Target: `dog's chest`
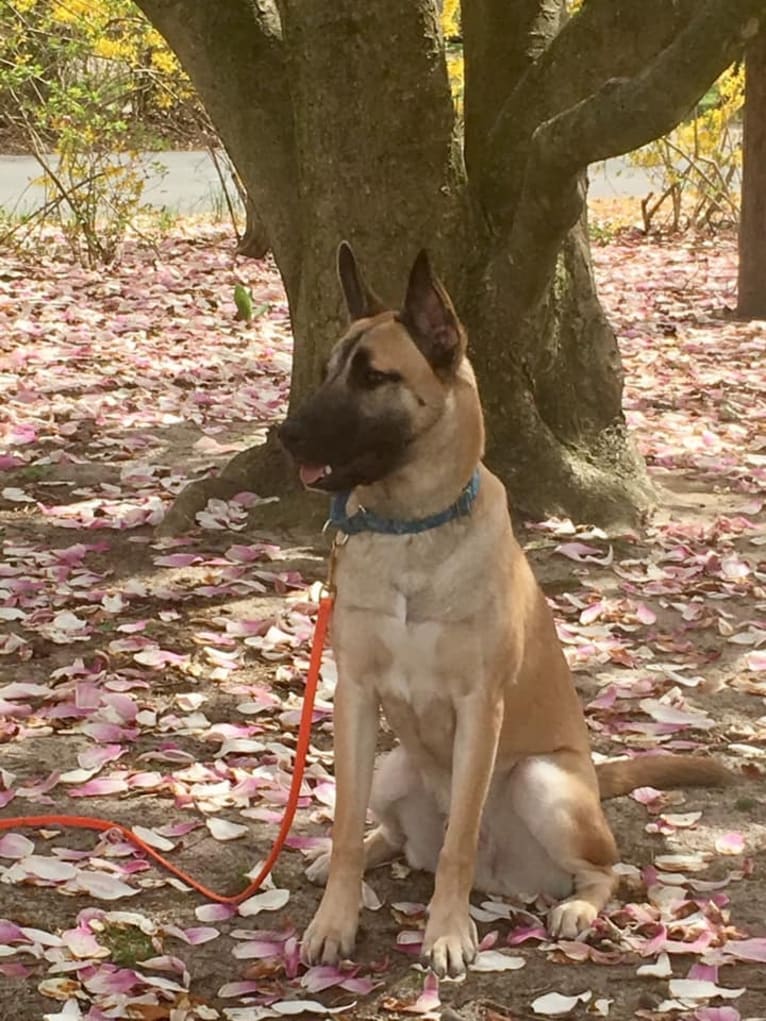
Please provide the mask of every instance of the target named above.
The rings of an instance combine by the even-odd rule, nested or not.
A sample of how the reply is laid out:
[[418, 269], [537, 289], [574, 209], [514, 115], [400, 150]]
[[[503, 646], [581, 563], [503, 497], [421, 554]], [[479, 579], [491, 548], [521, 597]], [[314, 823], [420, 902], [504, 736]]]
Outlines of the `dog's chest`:
[[442, 760], [451, 747], [456, 723], [455, 705], [465, 674], [455, 662], [452, 636], [443, 624], [432, 621], [418, 622], [394, 621], [389, 619], [381, 626], [380, 641], [387, 652], [386, 665], [371, 678], [387, 721], [399, 740], [414, 753], [425, 753], [431, 758]]
[[369, 584], [374, 576], [368, 563], [366, 574], [340, 578], [334, 641], [341, 680], [346, 676], [374, 689], [389, 724], [403, 745], [446, 766], [445, 751], [451, 748], [456, 721], [456, 707], [461, 697], [475, 684], [481, 668], [482, 646], [474, 615], [461, 599], [460, 586], [453, 583], [448, 571], [416, 574], [411, 570], [387, 578], [384, 572], [377, 574], [377, 584]]
[[440, 694], [444, 695], [443, 687], [439, 685], [438, 678], [444, 674], [448, 636], [443, 625], [434, 621], [412, 621], [390, 617], [379, 620], [378, 636], [385, 665], [378, 673], [376, 688], [382, 698], [398, 699], [413, 705], [424, 699], [431, 701]]

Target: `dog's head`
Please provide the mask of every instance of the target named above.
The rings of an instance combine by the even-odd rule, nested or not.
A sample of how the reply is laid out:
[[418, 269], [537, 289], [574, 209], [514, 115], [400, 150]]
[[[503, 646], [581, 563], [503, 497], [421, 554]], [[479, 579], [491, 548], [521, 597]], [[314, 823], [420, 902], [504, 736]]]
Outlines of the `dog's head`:
[[414, 441], [434, 426], [445, 410], [466, 350], [465, 334], [445, 289], [432, 272], [426, 252], [421, 250], [412, 267], [402, 310], [388, 311], [363, 280], [350, 246], [344, 241], [338, 249], [338, 273], [350, 319], [350, 327], [331, 352], [322, 384], [279, 427], [280, 440], [299, 466], [301, 478], [305, 486], [330, 492], [376, 483], [409, 462]]

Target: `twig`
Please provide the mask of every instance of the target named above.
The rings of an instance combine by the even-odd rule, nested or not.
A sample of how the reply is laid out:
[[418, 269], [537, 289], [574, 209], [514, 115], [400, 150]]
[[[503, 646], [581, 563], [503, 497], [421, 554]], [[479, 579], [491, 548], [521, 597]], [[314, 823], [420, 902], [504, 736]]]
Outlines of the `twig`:
[[224, 173], [219, 161], [215, 148], [209, 143], [207, 149], [209, 155], [212, 161], [221, 185], [229, 214], [236, 238], [240, 241], [240, 236], [233, 204], [230, 197]]

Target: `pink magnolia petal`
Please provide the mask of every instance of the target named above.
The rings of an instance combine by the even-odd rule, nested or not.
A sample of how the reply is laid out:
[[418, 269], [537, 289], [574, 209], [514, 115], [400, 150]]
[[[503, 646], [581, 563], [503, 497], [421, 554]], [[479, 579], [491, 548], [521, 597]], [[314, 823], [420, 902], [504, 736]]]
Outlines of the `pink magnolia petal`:
[[738, 940], [730, 940], [726, 942], [722, 949], [725, 956], [734, 958], [738, 960], [762, 963], [766, 964], [766, 937], [755, 937], [750, 939]]
[[259, 992], [260, 988], [260, 984], [253, 981], [242, 981], [238, 982], [229, 982], [220, 987], [217, 994], [220, 998], [241, 998]]
[[194, 946], [200, 945], [211, 941], [218, 938], [221, 934], [219, 930], [213, 927], [191, 927], [183, 930], [185, 941]]
[[154, 561], [155, 566], [178, 567], [184, 567], [199, 563], [202, 559], [199, 555], [187, 553], [177, 553], [156, 557]]
[[103, 957], [108, 957], [110, 953], [109, 948], [100, 944], [94, 934], [85, 928], [79, 928], [63, 931], [62, 936], [63, 943], [74, 957], [84, 959]]
[[383, 1005], [386, 1010], [393, 1010], [406, 1013], [421, 1014], [430, 1014], [438, 1010], [441, 1003], [439, 995], [439, 979], [430, 971], [425, 977], [423, 990], [414, 1002], [405, 1002], [392, 998], [384, 1000]]
[[301, 986], [311, 993], [315, 993], [341, 984], [348, 976], [336, 966], [326, 965], [318, 965], [309, 968], [301, 979]]
[[115, 760], [119, 758], [125, 753], [126, 749], [122, 746], [118, 744], [112, 744], [101, 747], [87, 748], [78, 754], [78, 762], [81, 768], [86, 769], [100, 768], [107, 763]]
[[19, 866], [28, 875], [52, 882], [66, 881], [75, 878], [78, 874], [76, 869], [71, 864], [51, 858], [32, 854], [20, 861]]
[[727, 1006], [721, 1007], [698, 1007], [693, 1016], [694, 1021], [740, 1021], [741, 1015], [735, 1008]]
[[114, 900], [137, 895], [141, 891], [126, 884], [115, 876], [103, 873], [81, 871], [76, 879], [78, 887], [97, 899]]
[[715, 845], [716, 851], [721, 854], [730, 855], [738, 855], [743, 853], [745, 849], [745, 841], [744, 837], [741, 833], [732, 831], [724, 834], [716, 838]]
[[237, 914], [237, 907], [233, 905], [213, 903], [202, 905], [195, 909], [195, 916], [200, 921], [207, 922], [224, 921], [229, 919]]
[[23, 835], [14, 833], [9, 833], [0, 838], [0, 857], [8, 859], [21, 859], [33, 853], [35, 846], [33, 842]]
[[128, 790], [127, 782], [121, 778], [102, 778], [92, 780], [82, 786], [70, 789], [69, 795], [74, 798], [96, 796], [106, 796], [124, 792]]

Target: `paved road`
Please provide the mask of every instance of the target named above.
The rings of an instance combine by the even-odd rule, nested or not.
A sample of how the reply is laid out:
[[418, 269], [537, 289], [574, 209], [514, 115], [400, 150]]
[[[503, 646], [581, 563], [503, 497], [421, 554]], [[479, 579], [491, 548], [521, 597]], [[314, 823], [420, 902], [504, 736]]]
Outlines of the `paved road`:
[[[208, 152], [158, 152], [145, 157], [149, 173], [149, 180], [144, 193], [145, 200], [154, 207], [180, 213], [209, 213], [220, 207], [222, 191], [220, 182]], [[20, 213], [37, 208], [44, 200], [43, 188], [31, 182], [40, 175], [40, 167], [33, 158], [25, 156], [0, 156], [0, 208]], [[624, 160], [612, 160], [591, 167], [591, 194], [596, 197], [643, 196], [651, 189], [648, 177], [642, 169], [629, 166]], [[155, 172], [150, 167], [159, 163], [164, 169], [164, 174]]]

